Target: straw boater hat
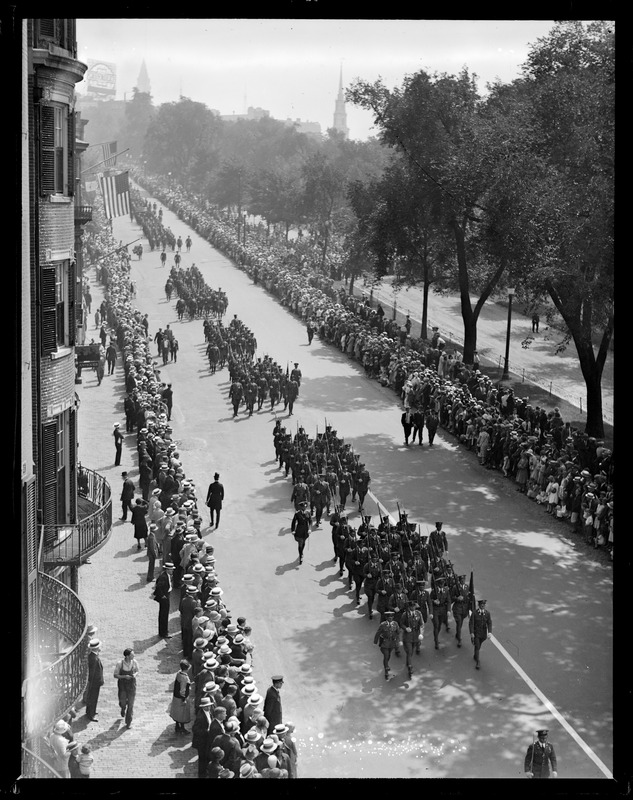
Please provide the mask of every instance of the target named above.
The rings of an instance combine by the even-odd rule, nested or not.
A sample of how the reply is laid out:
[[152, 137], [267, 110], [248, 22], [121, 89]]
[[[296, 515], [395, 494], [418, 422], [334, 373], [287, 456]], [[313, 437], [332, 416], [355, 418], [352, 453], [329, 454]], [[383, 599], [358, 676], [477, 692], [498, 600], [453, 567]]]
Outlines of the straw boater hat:
[[90, 640], [89, 645], [89, 649], [94, 651], [95, 650], [99, 649], [101, 646], [101, 642], [100, 640], [95, 638], [95, 639]]
[[62, 734], [69, 730], [69, 725], [64, 720], [60, 720], [53, 726], [53, 732], [57, 734]]
[[277, 742], [268, 736], [260, 746], [260, 750], [265, 753], [273, 753], [279, 746], [279, 742]]
[[256, 706], [262, 702], [262, 697], [258, 693], [254, 693], [249, 697], [248, 704], [248, 705], [255, 706]]

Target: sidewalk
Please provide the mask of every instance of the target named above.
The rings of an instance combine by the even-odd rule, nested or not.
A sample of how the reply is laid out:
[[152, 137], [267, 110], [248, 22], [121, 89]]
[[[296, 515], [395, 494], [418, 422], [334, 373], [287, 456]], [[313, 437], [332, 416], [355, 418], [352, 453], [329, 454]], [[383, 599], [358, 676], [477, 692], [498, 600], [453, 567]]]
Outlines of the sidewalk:
[[[157, 605], [150, 597], [153, 585], [146, 582], [148, 560], [144, 550], [137, 551], [131, 523], [120, 521], [121, 472], [126, 470], [137, 485], [138, 473], [135, 433], [126, 435], [120, 466], [114, 466], [115, 451], [112, 433], [115, 421], [125, 430], [125, 416], [123, 410], [124, 374], [120, 354], [113, 375], [105, 375], [99, 387], [95, 372], [83, 371], [83, 384], [76, 387], [81, 403], [79, 413], [79, 459], [87, 467], [103, 475], [111, 485], [113, 501], [113, 528], [107, 542], [79, 571], [79, 596], [86, 609], [88, 622], [98, 627], [97, 637], [101, 639], [104, 680], [98, 703], [98, 723], [88, 723], [81, 707], [72, 729], [81, 744], [89, 743], [94, 750], [94, 778], [142, 778], [197, 777], [197, 752], [191, 748], [191, 736], [175, 736], [173, 722], [166, 712], [179, 662], [181, 641], [178, 611], [178, 592], [173, 595], [169, 630], [177, 635], [167, 641], [157, 637]], [[138, 688], [132, 729], [127, 730], [120, 718], [114, 669], [126, 646], [133, 648], [139, 667]], [[103, 300], [103, 287], [95, 281], [91, 270], [90, 290], [93, 298], [92, 312]], [[87, 341], [98, 333], [89, 314]]]
[[[562, 353], [556, 353], [557, 344], [563, 338], [561, 333], [547, 328], [542, 320], [539, 334], [532, 334], [531, 318], [523, 313], [520, 305], [514, 302], [512, 312], [509, 361], [510, 365], [510, 380], [503, 383], [513, 387], [518, 397], [529, 397], [532, 405], [539, 405], [549, 410], [558, 405], [564, 418], [583, 431], [586, 421], [586, 389], [573, 341]], [[508, 303], [490, 300], [485, 305], [479, 317], [477, 344], [481, 362], [480, 369], [497, 382], [503, 373], [508, 315]], [[422, 287], [416, 286], [394, 291], [387, 277], [381, 285], [373, 289], [361, 280], [354, 285], [354, 295], [367, 297], [375, 308], [380, 301], [388, 318], [395, 318], [402, 326], [408, 312], [412, 321], [412, 335], [420, 336], [422, 305]], [[437, 325], [449, 349], [461, 350], [463, 346], [463, 328], [459, 297], [455, 295], [438, 295], [431, 291], [429, 295], [428, 330]], [[614, 409], [614, 356], [612, 350], [607, 357], [602, 379], [603, 415], [605, 427], [605, 442], [613, 439]], [[528, 337], [533, 340], [526, 346]]]

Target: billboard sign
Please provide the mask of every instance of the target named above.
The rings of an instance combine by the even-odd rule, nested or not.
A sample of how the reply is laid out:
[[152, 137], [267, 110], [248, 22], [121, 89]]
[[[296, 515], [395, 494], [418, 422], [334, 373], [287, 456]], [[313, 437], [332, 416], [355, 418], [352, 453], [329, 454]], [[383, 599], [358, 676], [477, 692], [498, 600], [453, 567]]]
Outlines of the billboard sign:
[[114, 98], [116, 94], [116, 64], [98, 60], [88, 59], [88, 69], [84, 77], [86, 84], [86, 89], [88, 93]]

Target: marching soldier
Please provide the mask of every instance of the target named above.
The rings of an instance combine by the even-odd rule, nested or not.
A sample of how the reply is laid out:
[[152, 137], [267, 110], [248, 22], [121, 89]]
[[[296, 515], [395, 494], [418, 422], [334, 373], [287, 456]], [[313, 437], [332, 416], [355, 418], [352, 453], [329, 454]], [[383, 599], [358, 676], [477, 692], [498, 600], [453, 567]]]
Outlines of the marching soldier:
[[355, 492], [358, 496], [359, 510], [362, 513], [364, 502], [371, 480], [370, 476], [363, 463], [358, 464], [359, 469], [357, 473], [355, 483], [353, 489], [353, 495]]
[[248, 412], [248, 417], [252, 416], [257, 398], [258, 387], [256, 382], [253, 380], [251, 380], [246, 383], [245, 390], [245, 402]]
[[244, 390], [242, 385], [240, 381], [234, 380], [231, 385], [229, 392], [229, 397], [232, 403], [233, 407], [233, 417], [236, 417], [238, 414], [239, 407], [242, 400]]
[[389, 598], [387, 605], [388, 610], [393, 611], [395, 621], [400, 624], [401, 617], [408, 603], [408, 597], [401, 580], [397, 580], [395, 586], [395, 591]]
[[303, 552], [305, 547], [305, 543], [310, 534], [311, 516], [307, 507], [307, 502], [303, 501], [293, 517], [291, 524], [291, 530], [298, 545], [299, 565], [303, 560]]
[[278, 377], [273, 374], [269, 382], [270, 411], [272, 411], [275, 405], [279, 402], [280, 392], [280, 382]]
[[352, 487], [352, 476], [348, 470], [341, 470], [338, 475], [338, 479], [340, 502], [341, 507], [343, 510]]
[[327, 462], [325, 478], [328, 484], [329, 492], [329, 498], [327, 502], [327, 514], [330, 515], [330, 505], [332, 501], [336, 496], [338, 489], [338, 476], [331, 462]]
[[291, 379], [285, 387], [285, 402], [284, 409], [287, 407], [289, 411], [289, 416], [293, 416], [293, 407], [299, 392], [299, 385], [295, 379]]
[[262, 410], [261, 409], [269, 391], [269, 386], [268, 381], [265, 375], [261, 375], [257, 383], [257, 394], [258, 410]]
[[448, 546], [446, 534], [442, 529], [443, 522], [435, 522], [435, 530], [432, 531], [430, 535], [430, 548], [437, 558], [444, 558], [448, 553]]
[[468, 584], [465, 581], [466, 575], [459, 575], [456, 589], [457, 594], [453, 601], [452, 608], [453, 617], [455, 621], [457, 645], [458, 647], [462, 647], [461, 632], [464, 619], [468, 619], [468, 614], [470, 607], [470, 593]]
[[380, 616], [381, 623], [384, 620], [386, 611], [388, 610], [388, 604], [390, 596], [395, 592], [395, 582], [391, 571], [386, 571], [383, 563], [383, 569], [380, 577], [377, 582], [376, 588], [377, 600], [376, 609]]
[[302, 377], [302, 373], [299, 367], [298, 362], [294, 362], [294, 367], [290, 374], [290, 381], [295, 381], [297, 384], [297, 395], [298, 395]]
[[315, 515], [316, 527], [320, 527], [320, 524], [324, 508], [330, 504], [330, 496], [329, 487], [323, 476], [319, 475], [311, 486], [310, 495], [310, 500], [311, 510], [314, 509]]
[[291, 502], [294, 502], [295, 511], [298, 511], [303, 504], [308, 504], [310, 497], [310, 491], [308, 485], [305, 483], [303, 471], [298, 476], [298, 481], [294, 486], [291, 498]]
[[374, 637], [374, 643], [378, 644], [383, 655], [383, 662], [385, 679], [388, 679], [390, 670], [389, 665], [390, 658], [393, 650], [396, 649], [396, 655], [400, 655], [400, 629], [394, 618], [394, 612], [390, 611], [385, 611], [385, 620], [381, 622]]
[[413, 668], [411, 659], [414, 647], [418, 654], [420, 651], [420, 646], [422, 638], [423, 619], [416, 602], [408, 599], [406, 607], [400, 618], [400, 626], [402, 633], [402, 640], [406, 658], [406, 665], [408, 670], [409, 678], [412, 677]]
[[480, 648], [482, 643], [488, 638], [492, 638], [492, 621], [490, 613], [486, 608], [487, 600], [478, 600], [478, 609], [470, 616], [469, 623], [469, 629], [471, 636], [471, 642], [474, 646], [474, 651], [473, 658], [476, 663], [476, 669], [480, 669]]
[[[429, 619], [433, 620], [433, 608], [428, 590], [426, 588], [426, 580], [420, 579], [416, 581], [416, 586], [409, 596], [410, 600], [416, 603], [423, 619], [424, 626]], [[415, 652], [420, 652], [419, 644]], [[423, 626], [421, 631], [423, 634]]]
[[431, 592], [430, 596], [433, 609], [433, 632], [435, 645], [435, 649], [439, 649], [439, 643], [438, 639], [441, 625], [444, 624], [447, 631], [451, 631], [448, 625], [448, 611], [451, 604], [451, 598], [449, 590], [445, 584], [445, 578], [438, 578], [434, 580], [434, 587]]
[[363, 586], [365, 594], [367, 598], [369, 620], [373, 619], [373, 605], [375, 597], [377, 582], [381, 573], [381, 565], [376, 556], [371, 556], [369, 560], [365, 563], [363, 570]]

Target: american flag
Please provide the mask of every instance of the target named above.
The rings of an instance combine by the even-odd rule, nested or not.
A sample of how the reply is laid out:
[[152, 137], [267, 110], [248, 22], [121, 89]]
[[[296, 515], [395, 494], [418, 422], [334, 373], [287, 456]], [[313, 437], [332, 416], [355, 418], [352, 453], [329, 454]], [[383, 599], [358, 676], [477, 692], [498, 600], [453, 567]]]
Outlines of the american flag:
[[104, 169], [112, 168], [116, 165], [117, 151], [117, 141], [111, 141], [102, 143], [103, 157], [104, 161], [103, 166]]
[[129, 173], [126, 171], [113, 176], [100, 176], [100, 181], [103, 198], [105, 216], [109, 219], [129, 214], [130, 208]]

